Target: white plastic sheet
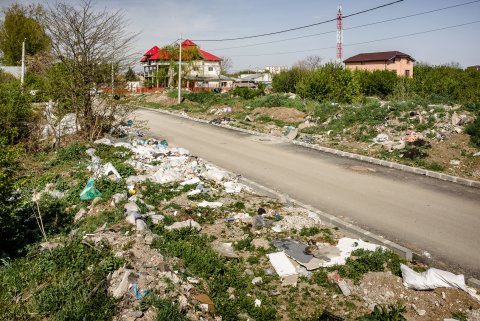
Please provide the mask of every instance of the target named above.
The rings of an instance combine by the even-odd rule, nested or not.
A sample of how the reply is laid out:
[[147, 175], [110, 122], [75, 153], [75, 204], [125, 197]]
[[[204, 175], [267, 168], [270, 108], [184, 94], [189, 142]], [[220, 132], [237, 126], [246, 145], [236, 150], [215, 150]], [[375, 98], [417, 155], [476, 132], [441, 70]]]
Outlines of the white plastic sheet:
[[444, 287], [449, 288], [458, 288], [464, 290], [466, 290], [467, 287], [465, 283], [464, 274], [456, 275], [450, 272], [434, 268], [431, 268], [424, 272], [420, 273], [416, 272], [407, 266], [402, 263], [401, 268], [404, 287], [420, 290], [427, 290]]
[[298, 274], [297, 273], [295, 266], [294, 266], [283, 251], [281, 252], [271, 253], [266, 255], [269, 257], [270, 262], [274, 268], [276, 272], [280, 277], [284, 277], [294, 275]]

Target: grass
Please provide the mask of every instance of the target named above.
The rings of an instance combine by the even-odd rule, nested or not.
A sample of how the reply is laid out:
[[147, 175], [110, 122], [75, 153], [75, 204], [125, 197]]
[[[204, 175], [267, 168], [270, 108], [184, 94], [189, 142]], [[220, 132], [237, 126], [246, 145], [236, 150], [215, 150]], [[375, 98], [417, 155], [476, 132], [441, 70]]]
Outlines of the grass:
[[0, 293], [0, 318], [4, 320], [22, 320], [41, 319], [64, 320], [111, 320], [115, 312], [115, 299], [106, 293], [106, 278], [108, 273], [116, 269], [124, 262], [120, 259], [115, 258], [109, 247], [105, 244], [95, 247], [77, 240], [69, 243], [62, 247], [40, 253], [34, 257], [19, 259], [5, 266], [0, 267], [0, 280], [3, 289]]
[[[256, 320], [277, 320], [277, 315], [273, 299], [266, 296], [260, 296], [262, 301], [262, 307], [254, 307], [254, 299], [249, 295], [251, 285], [248, 278], [244, 274], [245, 268], [241, 262], [233, 261], [228, 261], [224, 258], [220, 256], [211, 248], [209, 238], [190, 229], [183, 229], [169, 232], [157, 227], [156, 231], [161, 237], [155, 240], [153, 246], [157, 248], [164, 254], [182, 259], [188, 271], [207, 280], [209, 290], [209, 294], [213, 301], [217, 310], [224, 320], [237, 320], [239, 313], [244, 312]], [[235, 298], [230, 300], [228, 290], [231, 286], [235, 289]]]
[[387, 269], [391, 271], [394, 275], [401, 276], [400, 264], [404, 262], [404, 260], [390, 250], [385, 250], [380, 248], [375, 251], [369, 251], [361, 249], [355, 250], [347, 260], [345, 265], [331, 267], [330, 270], [338, 270], [340, 277], [348, 278], [357, 283], [360, 281], [363, 275], [369, 272], [382, 272]]

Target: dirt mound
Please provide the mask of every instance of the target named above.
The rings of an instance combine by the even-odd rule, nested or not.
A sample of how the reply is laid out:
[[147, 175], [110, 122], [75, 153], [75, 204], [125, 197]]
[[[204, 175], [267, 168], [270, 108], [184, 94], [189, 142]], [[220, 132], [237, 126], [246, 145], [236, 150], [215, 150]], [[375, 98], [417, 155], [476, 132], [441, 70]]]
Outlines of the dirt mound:
[[476, 310], [480, 308], [480, 304], [467, 293], [459, 289], [451, 288], [439, 288], [432, 291], [418, 291], [405, 288], [402, 283], [402, 279], [387, 272], [372, 272], [365, 275], [360, 284], [353, 288], [353, 293], [362, 298], [366, 307], [373, 308], [375, 304], [393, 304], [400, 300], [406, 305], [407, 311], [405, 315], [408, 320], [442, 320], [446, 318], [450, 318], [452, 312], [465, 311], [472, 309]]
[[299, 122], [303, 121], [306, 116], [305, 113], [293, 108], [281, 107], [269, 107], [271, 108], [264, 107], [257, 108], [253, 111], [253, 115], [265, 114], [269, 116], [275, 120], [279, 120], [291, 122]]
[[176, 100], [175, 98], [171, 98], [164, 92], [160, 93], [148, 94], [145, 98], [145, 102], [150, 103], [160, 103], [160, 104], [168, 106], [176, 104]]

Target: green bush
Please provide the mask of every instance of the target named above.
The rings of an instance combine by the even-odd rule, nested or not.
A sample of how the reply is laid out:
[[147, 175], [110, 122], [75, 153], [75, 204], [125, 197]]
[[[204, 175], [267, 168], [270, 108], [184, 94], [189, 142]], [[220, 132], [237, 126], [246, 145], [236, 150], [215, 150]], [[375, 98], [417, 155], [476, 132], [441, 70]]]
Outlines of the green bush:
[[272, 83], [273, 91], [277, 92], [290, 93], [296, 93], [297, 84], [301, 82], [310, 72], [304, 69], [298, 68], [292, 68], [291, 70], [285, 71], [280, 73], [273, 76]]
[[327, 102], [350, 103], [362, 100], [361, 99], [360, 86], [359, 87], [358, 77], [348, 69], [344, 69], [341, 65], [332, 64], [328, 64], [323, 67], [308, 74], [302, 81], [297, 84], [297, 93], [303, 98], [315, 100], [321, 102]]
[[393, 94], [395, 88], [399, 77], [397, 75], [394, 71], [380, 70], [376, 70], [372, 72], [368, 71], [362, 71], [358, 70], [354, 72], [358, 79], [360, 87], [361, 93], [366, 96], [375, 96], [384, 99], [389, 96]]
[[31, 104], [32, 97], [27, 91], [22, 90], [18, 81], [14, 81], [10, 82], [0, 83], [0, 137], [8, 137], [16, 142], [20, 139], [27, 137], [30, 133], [29, 126], [31, 122], [33, 114]]
[[236, 87], [235, 89], [230, 92], [234, 96], [238, 96], [246, 100], [250, 100], [256, 97], [258, 97], [264, 95], [264, 94], [263, 90], [259, 89], [252, 89], [244, 87]]
[[466, 131], [470, 136], [470, 138], [471, 144], [475, 146], [480, 148], [480, 115], [478, 116], [477, 116], [474, 122], [466, 126]]

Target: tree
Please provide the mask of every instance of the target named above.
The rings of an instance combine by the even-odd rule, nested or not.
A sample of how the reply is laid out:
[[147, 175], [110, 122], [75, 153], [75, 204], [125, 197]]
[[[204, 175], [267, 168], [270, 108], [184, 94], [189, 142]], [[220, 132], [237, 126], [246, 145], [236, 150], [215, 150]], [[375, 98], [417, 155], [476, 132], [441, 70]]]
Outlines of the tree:
[[34, 55], [48, 50], [50, 46], [50, 38], [46, 35], [44, 26], [39, 21], [44, 13], [44, 9], [39, 5], [24, 6], [16, 2], [4, 10], [4, 19], [0, 26], [0, 49], [3, 53], [3, 63], [7, 65], [21, 65], [22, 43], [25, 39], [25, 50], [27, 55]]
[[220, 63], [220, 73], [223, 74], [228, 74], [231, 69], [233, 66], [233, 62], [231, 58], [229, 57], [224, 56], [223, 55], [222, 60]]
[[137, 77], [133, 69], [129, 66], [129, 67], [126, 73], [125, 74], [125, 80], [128, 81], [136, 81], [137, 79]]
[[71, 5], [64, 3], [58, 3], [48, 9], [45, 15], [44, 23], [46, 30], [52, 41], [52, 50], [62, 67], [57, 69], [62, 71], [56, 92], [58, 99], [58, 106], [70, 106], [76, 114], [78, 125], [90, 139], [94, 139], [120, 122], [131, 110], [126, 109], [125, 105], [104, 97], [96, 96], [92, 91], [96, 84], [99, 74], [99, 66], [110, 66], [114, 78], [116, 65], [123, 66], [131, 61], [130, 51], [133, 39], [138, 35], [127, 31], [127, 25], [122, 11], [118, 10], [110, 12], [106, 9], [95, 11], [91, 0], [86, 0], [77, 5]]
[[295, 63], [293, 66], [294, 67], [305, 70], [309, 71], [313, 71], [318, 69], [321, 67], [321, 63], [322, 59], [320, 56], [316, 55], [311, 55]]

